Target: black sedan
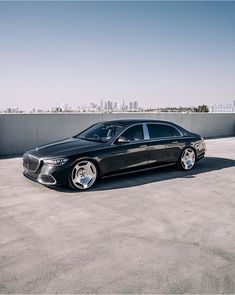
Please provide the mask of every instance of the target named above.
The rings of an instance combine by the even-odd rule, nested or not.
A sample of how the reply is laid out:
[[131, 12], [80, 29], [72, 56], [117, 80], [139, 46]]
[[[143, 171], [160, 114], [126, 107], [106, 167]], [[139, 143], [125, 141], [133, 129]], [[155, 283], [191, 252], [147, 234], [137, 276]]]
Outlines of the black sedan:
[[93, 125], [84, 131], [71, 138], [38, 147], [25, 153], [23, 157], [24, 175], [45, 185], [50, 186], [68, 185], [74, 189], [83, 190], [90, 188], [95, 183], [97, 179], [119, 174], [130, 173], [136, 171], [177, 164], [180, 169], [189, 170], [193, 168], [196, 162], [204, 157], [205, 153], [205, 144], [203, 139], [200, 135], [192, 133], [173, 123], [165, 121], [153, 120], [135, 120], [117, 120], [102, 122]]

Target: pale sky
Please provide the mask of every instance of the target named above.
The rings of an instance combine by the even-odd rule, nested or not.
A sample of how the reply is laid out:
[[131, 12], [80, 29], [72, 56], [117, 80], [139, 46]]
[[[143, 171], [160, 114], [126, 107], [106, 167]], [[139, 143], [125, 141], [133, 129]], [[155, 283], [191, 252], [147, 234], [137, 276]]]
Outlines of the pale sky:
[[91, 102], [99, 103], [100, 99], [118, 101], [122, 98], [129, 100], [138, 100], [141, 106], [188, 106], [206, 104], [232, 103], [235, 98], [235, 2], [149, 2], [145, 1], [115, 2], [7, 2], [0, 2], [0, 109], [17, 106], [26, 109], [34, 107], [44, 109], [60, 105], [65, 102], [74, 107]]

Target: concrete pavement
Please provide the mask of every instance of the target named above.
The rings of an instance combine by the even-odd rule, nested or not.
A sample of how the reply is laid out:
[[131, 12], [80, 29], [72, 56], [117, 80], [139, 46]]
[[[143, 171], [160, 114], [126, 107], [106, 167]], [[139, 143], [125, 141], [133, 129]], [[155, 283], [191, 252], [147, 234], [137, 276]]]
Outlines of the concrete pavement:
[[207, 157], [203, 160], [190, 172], [179, 171], [173, 167], [105, 180], [99, 183], [91, 191], [75, 192], [67, 189], [53, 190], [33, 182], [22, 176], [21, 158], [0, 160], [0, 293], [140, 293], [235, 293], [235, 138], [207, 140]]

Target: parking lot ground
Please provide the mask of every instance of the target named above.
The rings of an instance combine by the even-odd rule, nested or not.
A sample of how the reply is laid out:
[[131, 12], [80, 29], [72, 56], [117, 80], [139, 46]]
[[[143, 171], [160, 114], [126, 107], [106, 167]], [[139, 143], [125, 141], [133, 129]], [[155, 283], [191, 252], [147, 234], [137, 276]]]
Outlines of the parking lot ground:
[[90, 191], [76, 192], [63, 188], [56, 190], [47, 188], [22, 176], [22, 158], [17, 158], [0, 160], [0, 293], [146, 293], [235, 293], [235, 137], [230, 138], [206, 140], [207, 150], [206, 158], [198, 163], [192, 171], [184, 172], [172, 167], [104, 180], [100, 182]]

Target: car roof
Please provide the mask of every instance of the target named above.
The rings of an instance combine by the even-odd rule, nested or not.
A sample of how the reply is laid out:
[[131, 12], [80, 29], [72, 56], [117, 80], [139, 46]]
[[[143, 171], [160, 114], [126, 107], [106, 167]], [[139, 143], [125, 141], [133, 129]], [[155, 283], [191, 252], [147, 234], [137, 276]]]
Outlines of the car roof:
[[167, 121], [160, 120], [148, 119], [118, 119], [114, 120], [108, 120], [103, 122], [105, 123], [118, 124], [127, 125], [127, 126], [129, 125], [141, 123], [166, 123], [174, 125], [176, 125], [177, 124]]

